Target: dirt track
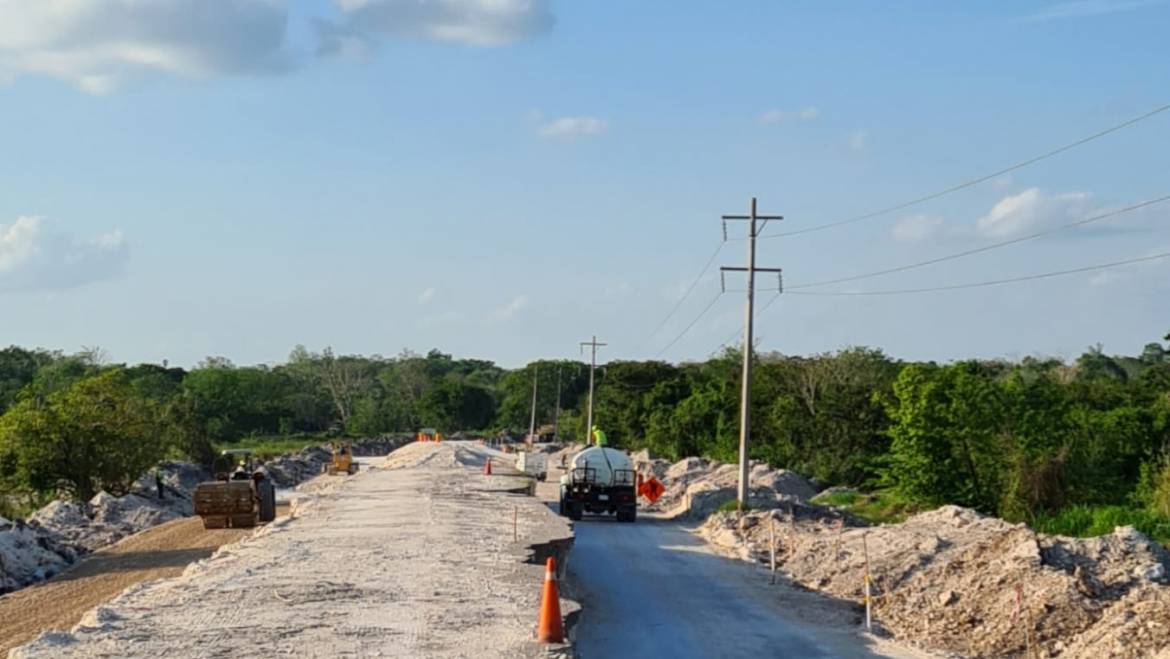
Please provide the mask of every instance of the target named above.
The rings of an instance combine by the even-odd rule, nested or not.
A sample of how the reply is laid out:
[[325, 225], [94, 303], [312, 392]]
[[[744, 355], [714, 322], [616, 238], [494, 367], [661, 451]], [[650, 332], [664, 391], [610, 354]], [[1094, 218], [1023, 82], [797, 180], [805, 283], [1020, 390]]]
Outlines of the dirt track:
[[69, 629], [79, 622], [84, 613], [116, 596], [128, 587], [144, 581], [178, 576], [192, 562], [208, 557], [220, 546], [236, 541], [251, 533], [251, 529], [205, 530], [199, 518], [187, 518], [170, 522], [126, 538], [81, 560], [70, 570], [47, 582], [0, 597], [0, 657], [6, 656], [10, 649], [29, 641], [44, 631]]

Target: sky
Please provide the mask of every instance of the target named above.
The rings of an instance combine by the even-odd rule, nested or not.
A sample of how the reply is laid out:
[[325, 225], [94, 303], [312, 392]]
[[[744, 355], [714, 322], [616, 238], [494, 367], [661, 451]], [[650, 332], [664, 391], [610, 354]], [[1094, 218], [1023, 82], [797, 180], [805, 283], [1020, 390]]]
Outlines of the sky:
[[[780, 236], [888, 208], [997, 171], [1170, 103], [1170, 1], [921, 1], [435, 0], [0, 0], [0, 343], [70, 351], [99, 345], [115, 361], [192, 365], [212, 354], [244, 364], [282, 362], [296, 344], [362, 354], [440, 351], [516, 366], [538, 358], [579, 358], [579, 341], [604, 340], [600, 359], [701, 360], [737, 338], [744, 319], [744, 276], [729, 272], [722, 295], [718, 266], [745, 265], [745, 226], [732, 222], [724, 244], [721, 214], [744, 214], [755, 195], [761, 213], [783, 215], [757, 243], [757, 266], [783, 268], [786, 292], [759, 291], [756, 331], [759, 349], [806, 355], [865, 344], [903, 359], [1074, 357], [1099, 342], [1107, 352], [1133, 354], [1170, 331], [1170, 259], [1007, 285], [903, 295], [804, 295], [936, 287], [1039, 274], [1170, 252], [1170, 203], [1161, 203], [1021, 243], [894, 274], [806, 289], [797, 286], [900, 266], [1010, 240], [1170, 194], [1170, 110], [1024, 168], [902, 210], [823, 230]], [[777, 288], [773, 275], [759, 275], [760, 289]]]

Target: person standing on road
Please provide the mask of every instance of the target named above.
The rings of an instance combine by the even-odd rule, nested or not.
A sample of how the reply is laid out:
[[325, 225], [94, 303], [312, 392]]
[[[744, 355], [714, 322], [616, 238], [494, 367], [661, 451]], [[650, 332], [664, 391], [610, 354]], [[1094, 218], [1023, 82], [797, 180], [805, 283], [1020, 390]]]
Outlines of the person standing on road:
[[155, 473], [155, 480], [157, 491], [158, 497], [160, 501], [165, 499], [163, 477], [160, 470], [156, 468]]

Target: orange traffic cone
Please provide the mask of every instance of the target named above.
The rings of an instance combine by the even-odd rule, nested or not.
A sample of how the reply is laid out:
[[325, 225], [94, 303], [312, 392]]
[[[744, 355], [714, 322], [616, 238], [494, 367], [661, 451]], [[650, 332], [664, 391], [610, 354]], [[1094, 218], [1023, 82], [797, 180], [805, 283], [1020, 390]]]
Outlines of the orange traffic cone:
[[548, 643], [564, 643], [564, 633], [559, 601], [559, 590], [556, 577], [555, 558], [549, 557], [546, 563], [546, 575], [543, 590], [541, 607], [537, 634], [539, 642]]
[[492, 461], [490, 457], [486, 461], [484, 467], [484, 472], [482, 472], [486, 475], [492, 475]]

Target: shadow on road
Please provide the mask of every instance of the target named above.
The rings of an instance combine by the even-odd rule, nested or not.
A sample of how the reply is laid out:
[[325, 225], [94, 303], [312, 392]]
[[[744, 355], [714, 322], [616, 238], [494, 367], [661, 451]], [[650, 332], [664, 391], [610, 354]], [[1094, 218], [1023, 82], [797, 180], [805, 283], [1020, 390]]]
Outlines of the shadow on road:
[[199, 548], [145, 551], [135, 551], [111, 554], [100, 553], [92, 555], [72, 569], [58, 576], [56, 581], [68, 581], [88, 578], [106, 573], [148, 570], [170, 567], [182, 567], [199, 560], [210, 557], [217, 548], [211, 547]]

